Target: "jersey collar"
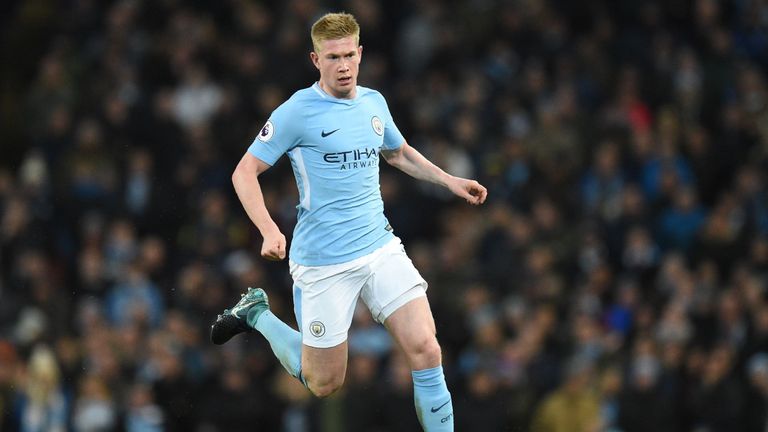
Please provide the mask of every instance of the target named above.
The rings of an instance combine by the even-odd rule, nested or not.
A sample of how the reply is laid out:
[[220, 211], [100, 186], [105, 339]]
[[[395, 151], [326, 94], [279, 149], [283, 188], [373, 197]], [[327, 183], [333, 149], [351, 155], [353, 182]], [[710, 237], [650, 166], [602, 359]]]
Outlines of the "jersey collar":
[[335, 102], [339, 103], [348, 104], [355, 104], [360, 95], [360, 88], [358, 85], [356, 88], [356, 95], [354, 99], [349, 99], [337, 98], [327, 93], [319, 86], [319, 82], [316, 81], [311, 87], [321, 98]]

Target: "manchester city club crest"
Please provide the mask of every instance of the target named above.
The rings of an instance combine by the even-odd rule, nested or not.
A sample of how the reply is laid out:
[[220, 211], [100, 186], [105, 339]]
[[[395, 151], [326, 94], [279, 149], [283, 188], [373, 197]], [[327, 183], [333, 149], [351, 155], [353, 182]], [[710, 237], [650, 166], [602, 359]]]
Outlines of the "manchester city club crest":
[[309, 328], [311, 334], [316, 337], [322, 337], [325, 333], [326, 329], [323, 323], [319, 321], [314, 321], [310, 323]]
[[377, 135], [382, 136], [384, 131], [384, 127], [382, 122], [379, 117], [375, 116], [371, 119], [372, 128]]

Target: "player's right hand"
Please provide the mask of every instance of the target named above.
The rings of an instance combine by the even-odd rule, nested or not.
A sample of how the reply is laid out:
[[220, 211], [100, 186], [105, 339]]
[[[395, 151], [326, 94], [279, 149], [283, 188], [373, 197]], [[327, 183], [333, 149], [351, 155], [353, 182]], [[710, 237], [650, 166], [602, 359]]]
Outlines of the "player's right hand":
[[447, 186], [454, 194], [465, 199], [470, 204], [475, 205], [479, 205], [485, 202], [487, 195], [487, 189], [477, 181], [458, 177], [452, 177], [452, 181]]
[[279, 231], [275, 231], [277, 232], [265, 234], [261, 252], [261, 256], [266, 259], [274, 261], [278, 261], [284, 259], [286, 255], [286, 237]]

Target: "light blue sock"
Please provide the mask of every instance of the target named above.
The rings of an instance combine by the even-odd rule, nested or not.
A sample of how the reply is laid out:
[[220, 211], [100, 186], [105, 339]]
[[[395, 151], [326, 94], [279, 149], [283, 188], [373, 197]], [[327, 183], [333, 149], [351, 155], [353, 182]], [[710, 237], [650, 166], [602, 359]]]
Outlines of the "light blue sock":
[[415, 404], [418, 418], [425, 432], [449, 431], [453, 432], [453, 409], [450, 394], [447, 387], [442, 366], [438, 366], [434, 368], [412, 371]]
[[302, 340], [301, 333], [293, 329], [278, 318], [269, 310], [264, 311], [256, 320], [254, 307], [248, 312], [247, 321], [249, 325], [258, 331], [267, 339], [273, 352], [280, 362], [290, 375], [297, 378], [306, 386], [306, 383], [301, 373], [301, 362]]

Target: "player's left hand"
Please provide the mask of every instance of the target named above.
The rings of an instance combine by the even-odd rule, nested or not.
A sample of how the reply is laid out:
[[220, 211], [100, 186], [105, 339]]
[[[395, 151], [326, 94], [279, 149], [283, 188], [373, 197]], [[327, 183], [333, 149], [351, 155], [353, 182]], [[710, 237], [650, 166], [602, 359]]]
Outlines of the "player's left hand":
[[465, 199], [470, 204], [475, 205], [479, 205], [485, 202], [487, 195], [487, 189], [477, 181], [473, 180], [456, 177], [454, 177], [452, 182], [447, 187], [456, 195]]

